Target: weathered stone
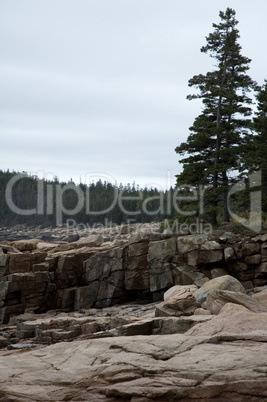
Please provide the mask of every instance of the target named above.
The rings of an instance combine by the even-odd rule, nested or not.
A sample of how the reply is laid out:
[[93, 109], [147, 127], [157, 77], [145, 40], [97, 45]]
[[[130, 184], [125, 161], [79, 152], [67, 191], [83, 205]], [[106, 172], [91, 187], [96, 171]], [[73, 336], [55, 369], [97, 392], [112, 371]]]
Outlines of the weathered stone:
[[8, 260], [9, 256], [6, 254], [1, 254], [0, 257], [0, 267], [6, 267]]
[[115, 303], [123, 299], [126, 293], [124, 279], [125, 275], [123, 261], [124, 248], [116, 248], [106, 251], [97, 253], [90, 258], [85, 262], [86, 276], [86, 282], [91, 285], [98, 287], [95, 303], [96, 307], [106, 307]]
[[132, 234], [129, 238], [128, 244], [144, 242], [157, 241], [161, 240], [161, 235], [160, 233], [150, 232], [139, 231], [139, 232]]
[[266, 234], [255, 236], [257, 237], [252, 238], [253, 241], [258, 242], [267, 242], [267, 232]]
[[245, 259], [245, 263], [251, 265], [256, 265], [260, 264], [261, 260], [261, 258], [262, 258], [260, 254], [254, 254], [252, 255], [246, 256]]
[[194, 315], [199, 315], [201, 316], [206, 315], [210, 316], [211, 314], [212, 313], [208, 310], [201, 307], [202, 308], [197, 308], [194, 313]]
[[10, 254], [9, 257], [7, 270], [8, 274], [17, 273], [31, 272], [32, 271], [33, 261], [34, 259], [32, 254]]
[[197, 324], [209, 321], [213, 316], [209, 314], [205, 314], [204, 313], [205, 317], [199, 315], [197, 316], [193, 315], [189, 317], [180, 316], [182, 317], [167, 317], [155, 318], [153, 321], [153, 334], [155, 335], [162, 334], [160, 335], [171, 334], [182, 334], [186, 332], [190, 329]]
[[242, 335], [248, 339], [248, 334], [261, 334], [266, 336], [267, 328], [267, 313], [265, 312], [257, 313], [253, 312], [241, 305], [231, 303], [227, 303], [221, 310], [219, 314], [215, 316], [212, 320], [208, 322], [208, 325], [202, 324], [198, 324], [185, 334], [189, 336], [201, 336], [238, 334]]
[[236, 257], [234, 249], [231, 247], [226, 247], [224, 250], [224, 258], [226, 262], [231, 261], [236, 259]]
[[260, 249], [260, 245], [256, 243], [243, 243], [242, 246], [243, 252], [245, 256], [249, 256], [253, 254], [257, 254], [258, 253]]
[[222, 241], [228, 241], [234, 237], [235, 237], [235, 234], [232, 232], [225, 232], [218, 238]]
[[11, 244], [12, 246], [21, 251], [31, 251], [36, 249], [37, 243], [41, 242], [40, 241], [39, 239], [27, 239], [23, 240], [19, 240], [12, 243]]
[[17, 254], [15, 253], [21, 254], [21, 252], [19, 250], [12, 246], [7, 242], [1, 242], [0, 245], [0, 247], [2, 251], [2, 253], [7, 254], [8, 252], [8, 254], [12, 253]]
[[176, 254], [177, 251], [176, 240], [175, 238], [172, 238], [168, 239], [155, 242], [151, 242], [149, 243], [148, 254], [148, 262], [150, 262], [155, 259], [163, 262], [170, 261], [172, 257]]
[[49, 263], [47, 262], [43, 262], [41, 263], [33, 264], [33, 270], [34, 272], [39, 271], [49, 271]]
[[198, 302], [202, 304], [206, 299], [209, 292], [211, 291], [220, 289], [225, 290], [231, 290], [237, 292], [245, 292], [245, 289], [237, 279], [229, 275], [225, 275], [217, 278], [215, 278], [206, 283], [200, 288], [198, 290], [194, 292], [194, 296]]
[[223, 306], [228, 303], [232, 303], [244, 306], [253, 312], [267, 312], [267, 300], [259, 302], [258, 300], [244, 294], [240, 292], [235, 292], [224, 290], [217, 290], [209, 292], [207, 296], [207, 309], [213, 314], [219, 314]]
[[153, 325], [154, 321], [153, 319], [149, 319], [147, 320], [143, 320], [143, 321], [122, 326], [118, 328], [118, 336], [127, 336], [146, 335], [151, 335], [153, 330]]
[[202, 272], [197, 271], [197, 268], [188, 266], [189, 265], [176, 266], [172, 264], [171, 266], [172, 268], [172, 272], [174, 280], [174, 283], [178, 285], [187, 285], [194, 284], [198, 287], [202, 286], [203, 284], [209, 280]]
[[173, 284], [173, 280], [171, 268], [170, 263], [164, 263], [160, 261], [154, 260], [150, 262], [150, 272], [149, 270], [150, 276], [149, 282], [150, 284], [150, 291], [152, 292], [156, 292], [171, 287]]
[[208, 238], [206, 234], [202, 234], [198, 235], [194, 235], [180, 236], [177, 239], [177, 245], [179, 254], [185, 254], [193, 250], [195, 250], [199, 249], [199, 246], [205, 242]]
[[56, 293], [56, 307], [62, 309], [74, 309], [76, 292], [77, 288], [78, 287], [69, 287], [71, 288], [62, 289], [58, 289]]
[[182, 289], [163, 302], [163, 306], [176, 310], [180, 311], [184, 315], [192, 315], [196, 308], [200, 307], [200, 305], [196, 300], [192, 293], [191, 293], [189, 289]]
[[187, 285], [183, 286], [179, 285], [176, 285], [167, 290], [164, 294], [164, 301], [166, 301], [168, 300], [178, 292], [182, 290], [188, 290], [192, 293], [196, 290], [198, 289], [196, 285]]
[[77, 288], [75, 291], [74, 309], [76, 310], [87, 309], [91, 308], [93, 306], [97, 299], [98, 290], [99, 288], [98, 284], [93, 284], [95, 285], [90, 284], [92, 285]]
[[126, 250], [125, 257], [125, 288], [128, 290], [149, 290], [149, 268], [147, 260], [148, 243], [144, 242], [142, 243], [136, 243], [130, 244]]
[[36, 247], [39, 251], [46, 252], [50, 252], [56, 249], [58, 244], [54, 243], [44, 242], [41, 242], [37, 243]]
[[88, 237], [83, 237], [74, 243], [72, 243], [73, 245], [75, 244], [77, 248], [86, 246], [87, 247], [97, 247], [101, 246], [102, 243], [103, 245], [104, 239], [101, 235], [92, 235]]
[[[209, 264], [215, 262], [221, 261], [223, 257], [223, 253], [220, 244], [215, 241], [207, 241], [204, 235], [192, 236], [196, 238], [194, 241], [192, 238], [190, 242], [186, 242], [184, 238], [178, 237], [178, 249], [181, 254], [184, 254], [184, 258], [188, 265], [193, 266]], [[190, 238], [191, 236], [186, 236], [186, 238]]]
[[83, 265], [84, 263], [93, 253], [85, 253], [81, 252], [73, 255], [68, 256], [63, 254], [63, 255], [59, 257], [57, 265], [55, 271], [55, 282], [58, 288], [65, 288], [75, 286], [80, 286], [85, 285], [85, 269]]

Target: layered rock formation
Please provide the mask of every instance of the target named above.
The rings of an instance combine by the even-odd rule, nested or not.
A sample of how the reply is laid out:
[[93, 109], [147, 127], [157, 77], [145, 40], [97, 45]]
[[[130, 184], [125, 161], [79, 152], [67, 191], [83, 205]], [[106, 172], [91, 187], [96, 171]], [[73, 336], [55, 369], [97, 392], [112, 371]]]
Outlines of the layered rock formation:
[[[267, 281], [267, 236], [263, 235], [248, 239], [237, 239], [232, 237], [210, 238], [205, 234], [173, 237], [162, 240], [160, 233], [149, 234], [139, 233], [124, 236], [112, 242], [105, 242], [100, 234], [82, 238], [71, 243], [63, 242], [49, 243], [35, 239], [0, 243], [0, 323], [7, 323], [13, 315], [20, 314], [30, 308], [38, 312], [44, 312], [50, 309], [71, 309], [79, 310], [92, 307], [103, 308], [114, 304], [139, 298], [161, 300], [165, 291], [173, 285], [195, 285], [199, 288], [211, 279], [228, 274], [238, 279], [246, 289], [265, 285]], [[197, 300], [202, 303], [204, 299]]]
[[235, 402], [267, 400], [267, 289], [266, 285], [267, 235], [248, 238], [226, 234], [217, 238], [204, 235], [185, 235], [163, 238], [160, 233], [131, 233], [125, 230], [125, 234], [107, 241], [99, 233], [91, 236], [50, 243], [38, 238], [11, 242], [3, 240], [0, 244], [0, 364], [1, 373], [0, 401], [97, 401], [116, 401], [147, 402], [153, 400], [172, 402], [196, 400], [205, 402], [230, 400]]

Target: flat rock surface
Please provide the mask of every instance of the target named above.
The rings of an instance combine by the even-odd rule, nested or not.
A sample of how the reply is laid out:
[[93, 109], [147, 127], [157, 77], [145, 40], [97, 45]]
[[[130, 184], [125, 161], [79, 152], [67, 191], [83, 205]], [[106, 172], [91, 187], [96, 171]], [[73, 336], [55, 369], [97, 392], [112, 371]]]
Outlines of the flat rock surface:
[[191, 400], [206, 401], [260, 401], [267, 400], [267, 368], [266, 364], [267, 348], [267, 335], [253, 336], [252, 338], [236, 335], [230, 337], [195, 336], [179, 335], [168, 335], [124, 337], [88, 340], [60, 343], [27, 351], [0, 351], [0, 401], [61, 401], [65, 400], [84, 401], [103, 401], [130, 400], [134, 402], [155, 399], [162, 401], [187, 401]]

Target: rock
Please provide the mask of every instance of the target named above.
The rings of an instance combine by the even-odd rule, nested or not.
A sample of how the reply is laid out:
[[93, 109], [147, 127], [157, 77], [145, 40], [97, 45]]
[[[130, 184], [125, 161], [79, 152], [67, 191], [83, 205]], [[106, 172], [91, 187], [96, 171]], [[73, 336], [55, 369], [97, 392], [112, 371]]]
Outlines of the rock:
[[169, 239], [163, 240], [155, 242], [151, 242], [149, 243], [148, 256], [148, 261], [150, 262], [155, 259], [162, 262], [168, 262], [175, 255], [177, 251], [176, 240], [175, 238], [171, 238]]
[[219, 239], [222, 241], [228, 241], [236, 236], [235, 235], [233, 232], [224, 232], [220, 237]]
[[209, 315], [210, 317], [211, 313], [209, 310], [202, 308], [198, 308], [194, 311], [194, 315], [198, 315], [202, 316], [205, 315]]
[[10, 254], [9, 257], [8, 263], [7, 270], [6, 274], [20, 273], [31, 272], [33, 264], [34, 258], [32, 254]]
[[226, 262], [231, 261], [236, 259], [236, 257], [234, 249], [231, 247], [226, 247], [224, 250], [224, 258]]
[[260, 254], [254, 254], [252, 255], [246, 256], [245, 259], [245, 263], [251, 265], [256, 265], [260, 264], [261, 260], [261, 258], [262, 258]]
[[[155, 318], [153, 321], [153, 334], [155, 335], [162, 334], [160, 335], [171, 334], [182, 334], [186, 332], [194, 326], [200, 323], [206, 322], [212, 319], [213, 316], [209, 314], [204, 314], [204, 316], [202, 315], [195, 316], [195, 315], [188, 317], [180, 316], [182, 317], [171, 317], [165, 318], [167, 317]], [[208, 310], [203, 310], [206, 312]]]
[[166, 239], [171, 237], [173, 234], [172, 230], [170, 229], [166, 229], [162, 232], [161, 237], [162, 239]]
[[86, 246], [87, 247], [99, 247], [104, 242], [104, 238], [100, 235], [92, 235], [88, 237], [83, 237], [78, 240], [74, 243], [78, 248]]
[[123, 258], [124, 248], [114, 248], [109, 250], [97, 253], [90, 257], [85, 263], [85, 274], [87, 283], [93, 290], [94, 298], [93, 305], [100, 308], [109, 306], [123, 300], [127, 292], [126, 291], [124, 281], [124, 271]]
[[168, 289], [164, 294], [164, 301], [166, 301], [177, 293], [177, 292], [185, 290], [189, 290], [192, 293], [196, 290], [198, 289], [196, 285], [186, 285], [184, 286], [176, 285]]
[[260, 291], [256, 293], [251, 296], [254, 301], [257, 301], [265, 306], [267, 305], [267, 289], [265, 286], [265, 288], [260, 290]]
[[249, 256], [253, 254], [257, 254], [258, 253], [260, 249], [260, 245], [257, 243], [244, 243], [242, 246], [243, 252], [245, 256]]
[[170, 261], [175, 254], [177, 250], [176, 245], [176, 239], [171, 238], [169, 239], [163, 240], [156, 242], [150, 242], [149, 245], [147, 258], [149, 266], [150, 278], [150, 291], [153, 292], [165, 289], [173, 284], [173, 280], [172, 275]]
[[37, 242], [36, 248], [41, 251], [50, 252], [48, 251], [52, 252], [51, 251], [56, 249], [57, 245], [56, 243], [43, 242], [39, 242], [38, 244]]
[[177, 240], [179, 254], [184, 255], [185, 260], [189, 266], [193, 266], [194, 267], [200, 264], [209, 264], [215, 262], [221, 261], [223, 256], [221, 245], [217, 242], [208, 240], [207, 235], [198, 235], [180, 236]]
[[189, 315], [193, 315], [195, 310], [200, 307], [200, 305], [192, 294], [189, 289], [183, 289], [176, 292], [169, 298], [160, 305], [156, 307], [155, 315], [156, 317], [161, 316], [168, 316], [172, 315], [174, 316]]
[[191, 235], [179, 236], [177, 239], [178, 252], [183, 255], [191, 251], [196, 250], [198, 249], [200, 245], [204, 243], [208, 238], [206, 234], [202, 234], [200, 235]]
[[27, 239], [25, 240], [19, 240], [11, 243], [11, 245], [17, 249], [17, 250], [22, 251], [30, 251], [35, 250], [38, 242], [40, 242], [40, 240], [38, 239]]
[[149, 247], [147, 242], [143, 242], [141, 243], [136, 243], [130, 244], [126, 250], [125, 257], [125, 288], [128, 290], [149, 290], [149, 268], [147, 260], [148, 247]]
[[79, 241], [80, 236], [77, 234], [71, 234], [67, 236], [64, 236], [61, 240], [69, 243], [76, 242], [78, 239]]
[[[178, 400], [182, 402], [193, 400], [206, 401], [262, 401], [267, 398], [266, 383], [266, 357], [267, 349], [266, 336], [250, 338], [246, 341], [243, 328], [243, 334], [232, 335], [216, 342], [216, 336], [191, 336], [179, 334], [93, 339], [59, 343], [26, 351], [6, 351], [0, 356], [1, 378], [1, 401], [16, 400], [56, 401], [69, 400], [98, 402], [105, 400], [112, 402], [117, 400], [137, 402], [153, 400], [174, 402]], [[210, 328], [210, 322], [199, 324], [206, 328]], [[220, 317], [216, 316], [212, 321]]]
[[261, 335], [266, 336], [267, 330], [267, 312], [256, 313], [251, 311], [245, 307], [241, 305], [229, 303], [224, 305], [219, 314], [214, 316], [207, 324], [198, 324], [186, 333], [187, 336], [206, 336], [238, 334], [245, 339], [253, 339], [252, 335], [256, 336]]
[[228, 303], [232, 303], [244, 306], [248, 309], [253, 312], [267, 312], [267, 299], [260, 301], [244, 294], [240, 292], [235, 292], [224, 290], [216, 290], [208, 293], [207, 298], [207, 309], [213, 314], [219, 314], [223, 306]]
[[57, 263], [55, 269], [55, 283], [58, 289], [61, 289], [76, 286], [81, 286], [86, 284], [85, 279], [85, 268], [83, 265], [86, 260], [94, 253], [92, 252], [81, 252], [74, 255], [63, 254], [57, 259]]
[[229, 275], [225, 275], [217, 278], [215, 278], [206, 283], [194, 293], [194, 296], [198, 302], [202, 304], [206, 299], [209, 292], [211, 291], [220, 289], [225, 290], [231, 290], [237, 292], [241, 292], [245, 293], [245, 289], [237, 279]]
[[175, 284], [186, 285], [188, 285], [193, 284], [198, 287], [202, 286], [203, 284], [209, 280], [210, 279], [203, 274], [203, 273], [198, 271], [197, 268], [188, 266], [189, 265], [183, 265], [177, 266], [173, 264], [172, 265], [172, 272]]

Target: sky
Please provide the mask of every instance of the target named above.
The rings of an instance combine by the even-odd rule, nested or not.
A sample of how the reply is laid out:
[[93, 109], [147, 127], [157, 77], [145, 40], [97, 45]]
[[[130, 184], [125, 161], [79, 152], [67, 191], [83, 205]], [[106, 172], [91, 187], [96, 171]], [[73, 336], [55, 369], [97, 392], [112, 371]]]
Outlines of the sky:
[[189, 101], [185, 97], [193, 91], [188, 86], [188, 80], [197, 74], [213, 70], [213, 59], [199, 51], [206, 42], [205, 37], [213, 31], [212, 24], [220, 22], [219, 11], [225, 11], [227, 7], [235, 8], [243, 55], [252, 59], [249, 75], [261, 85], [266, 77], [267, 0], [186, 0], [19, 0], [0, 0], [0, 170], [23, 171], [49, 179], [57, 176], [59, 180], [89, 183], [98, 179], [125, 185], [134, 183], [144, 187], [156, 187], [164, 189], [175, 185], [175, 175], [183, 170], [174, 148], [186, 140], [189, 134], [189, 128], [201, 110], [201, 103], [197, 100]]

